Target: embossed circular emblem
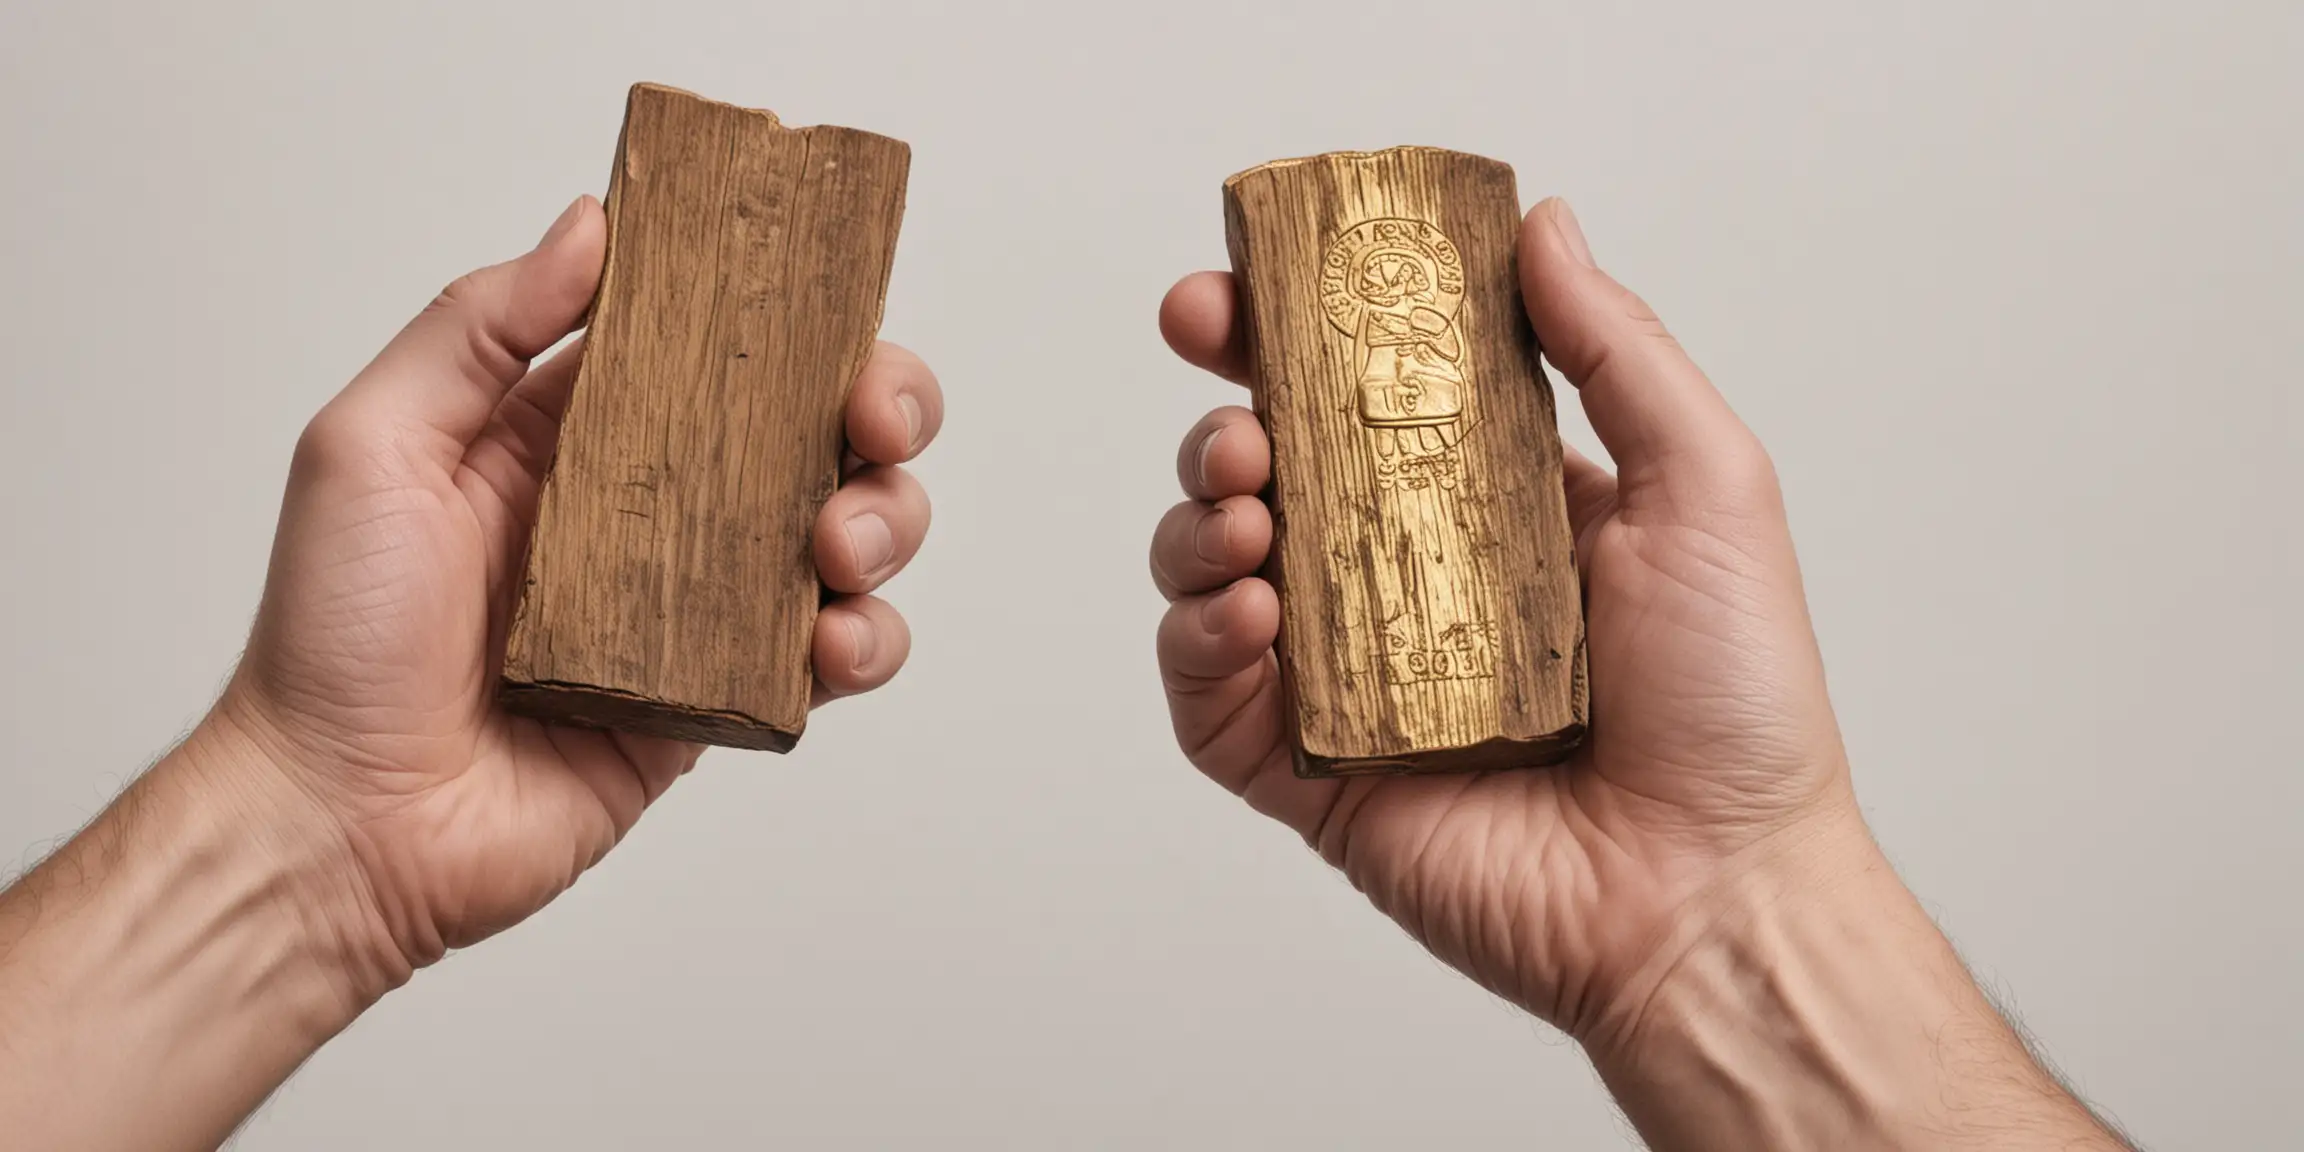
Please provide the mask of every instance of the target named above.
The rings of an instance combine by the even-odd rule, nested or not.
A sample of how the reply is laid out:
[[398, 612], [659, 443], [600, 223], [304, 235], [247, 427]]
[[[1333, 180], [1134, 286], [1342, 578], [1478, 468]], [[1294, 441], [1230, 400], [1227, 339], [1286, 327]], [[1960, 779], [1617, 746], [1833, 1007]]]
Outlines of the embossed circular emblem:
[[1462, 302], [1464, 283], [1460, 257], [1454, 245], [1435, 227], [1426, 222], [1399, 218], [1380, 218], [1359, 223], [1340, 234], [1322, 256], [1320, 294], [1324, 314], [1338, 330], [1358, 338], [1368, 309], [1390, 311], [1417, 304], [1451, 321]]
[[1379, 487], [1453, 487], [1458, 465], [1453, 451], [1461, 435], [1472, 371], [1458, 318], [1465, 291], [1464, 270], [1456, 246], [1431, 223], [1410, 219], [1383, 216], [1345, 228], [1323, 251], [1320, 268], [1322, 309], [1329, 322], [1350, 340], [1359, 419], [1375, 432]]

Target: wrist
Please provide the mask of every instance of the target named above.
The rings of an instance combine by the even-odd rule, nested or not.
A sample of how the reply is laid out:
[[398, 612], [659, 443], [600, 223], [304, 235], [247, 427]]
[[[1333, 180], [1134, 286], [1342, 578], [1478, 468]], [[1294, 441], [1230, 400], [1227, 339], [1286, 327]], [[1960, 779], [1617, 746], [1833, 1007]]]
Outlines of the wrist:
[[52, 857], [0, 897], [0, 1127], [30, 1147], [153, 1149], [214, 1147], [296, 1067], [381, 995], [395, 977], [378, 966], [337, 846], [293, 792], [267, 782], [260, 744], [222, 708]]
[[1627, 986], [1626, 1009], [1586, 1040], [1597, 1070], [1653, 1147], [1996, 1148], [2021, 1137], [2057, 1138], [2059, 1147], [2122, 1148], [2036, 1063], [1890, 865], [1852, 811], [1789, 840], [1692, 909], [1673, 939]]
[[[1614, 984], [1604, 1012], [1578, 1037], [1597, 1065], [1637, 1064], [1652, 1050], [1675, 1048], [1698, 1019], [1726, 1008], [1741, 1016], [1752, 1010], [1740, 1001], [1710, 1002], [1725, 974], [1765, 970], [1776, 963], [1786, 926], [1831, 908], [1865, 907], [1889, 868], [1852, 805], [1786, 828], [1716, 867], [1720, 878], [1682, 903], [1640, 964]], [[1891, 874], [1885, 880], [1901, 894], [1902, 886]]]
[[238, 842], [247, 869], [277, 896], [274, 912], [293, 925], [308, 959], [357, 1013], [406, 981], [413, 970], [389, 932], [371, 883], [344, 825], [319, 794], [297, 778], [304, 768], [259, 706], [230, 690], [205, 719], [153, 772]]

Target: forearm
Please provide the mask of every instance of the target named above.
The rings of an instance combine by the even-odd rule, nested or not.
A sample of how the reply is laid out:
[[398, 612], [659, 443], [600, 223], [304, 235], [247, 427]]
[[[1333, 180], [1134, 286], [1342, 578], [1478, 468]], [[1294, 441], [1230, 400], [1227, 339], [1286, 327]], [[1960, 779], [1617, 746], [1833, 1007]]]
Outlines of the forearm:
[[121, 796], [96, 822], [0, 898], [0, 1127], [13, 1147], [74, 1150], [214, 1148], [327, 1038], [341, 1030], [395, 978], [365, 969], [341, 909], [358, 907], [357, 894], [339, 890], [342, 874], [291, 795], [250, 785], [234, 762], [259, 754], [227, 721], [213, 720]]
[[1850, 863], [1756, 877], [1711, 923], [1700, 925], [1641, 997], [1642, 1012], [1593, 1054], [1603, 1076], [1644, 1138], [1662, 1152], [1716, 1148], [1829, 1149], [2128, 1148], [2040, 1066], [1974, 981], [1951, 947], [1868, 841], [1839, 851]]

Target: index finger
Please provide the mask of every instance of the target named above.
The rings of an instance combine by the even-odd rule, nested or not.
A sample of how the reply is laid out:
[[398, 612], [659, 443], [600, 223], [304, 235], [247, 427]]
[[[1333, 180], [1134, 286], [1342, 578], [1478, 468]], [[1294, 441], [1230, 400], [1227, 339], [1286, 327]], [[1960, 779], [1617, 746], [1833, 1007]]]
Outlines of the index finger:
[[1233, 277], [1227, 272], [1205, 271], [1189, 274], [1172, 287], [1161, 303], [1159, 321], [1162, 334], [1172, 349], [1185, 361], [1245, 387], [1250, 383], [1250, 371], [1244, 334], [1238, 320], [1238, 297]]

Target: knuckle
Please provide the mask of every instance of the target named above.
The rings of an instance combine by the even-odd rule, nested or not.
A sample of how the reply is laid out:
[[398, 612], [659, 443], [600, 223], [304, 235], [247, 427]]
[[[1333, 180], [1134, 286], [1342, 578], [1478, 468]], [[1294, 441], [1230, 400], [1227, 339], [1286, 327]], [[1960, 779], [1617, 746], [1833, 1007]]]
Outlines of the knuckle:
[[1630, 325], [1631, 331], [1642, 338], [1656, 343], [1674, 352], [1685, 351], [1657, 312], [1639, 295], [1629, 289], [1621, 289], [1620, 305], [1624, 319]]
[[299, 474], [322, 473], [337, 470], [364, 457], [369, 451], [371, 438], [362, 424], [337, 406], [331, 405], [321, 409], [306, 425], [296, 441], [292, 455], [291, 469]]
[[1663, 325], [1661, 318], [1649, 304], [1637, 293], [1629, 289], [1620, 289], [1620, 304], [1626, 318], [1636, 324], [1662, 329]]
[[1707, 503], [1724, 511], [1735, 510], [1750, 514], [1768, 513], [1780, 509], [1782, 504], [1780, 479], [1772, 458], [1757, 438], [1747, 433], [1717, 448], [1708, 461], [1706, 487], [1710, 494]]
[[457, 277], [439, 291], [423, 310], [428, 314], [453, 314], [467, 310], [480, 291], [480, 280], [477, 272], [467, 272]]
[[509, 348], [497, 331], [496, 314], [501, 308], [501, 298], [506, 290], [505, 273], [499, 266], [465, 272], [442, 289], [424, 309], [419, 319], [462, 332], [462, 341], [454, 350], [459, 369], [476, 379], [493, 379], [507, 386], [519, 380], [526, 370], [529, 358]]
[[1726, 453], [1725, 464], [1729, 475], [1740, 487], [1755, 493], [1772, 495], [1780, 489], [1780, 480], [1771, 455], [1756, 438], [1748, 435]]

